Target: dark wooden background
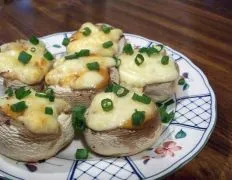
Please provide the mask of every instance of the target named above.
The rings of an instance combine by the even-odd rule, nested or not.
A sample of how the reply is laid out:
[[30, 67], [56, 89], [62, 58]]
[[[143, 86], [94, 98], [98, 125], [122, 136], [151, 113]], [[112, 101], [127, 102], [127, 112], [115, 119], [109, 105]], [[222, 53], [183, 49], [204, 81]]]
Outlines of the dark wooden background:
[[21, 0], [0, 0], [0, 44], [22, 38], [26, 38], [31, 35], [42, 36], [57, 32], [76, 30], [81, 24], [87, 21], [108, 23], [123, 29], [126, 32], [137, 34], [159, 41], [181, 52], [187, 56], [198, 66], [203, 70], [216, 93], [218, 106], [218, 116], [216, 128], [207, 145], [197, 157], [178, 171], [167, 178], [168, 179], [232, 179], [232, 74], [232, 0], [106, 0]]

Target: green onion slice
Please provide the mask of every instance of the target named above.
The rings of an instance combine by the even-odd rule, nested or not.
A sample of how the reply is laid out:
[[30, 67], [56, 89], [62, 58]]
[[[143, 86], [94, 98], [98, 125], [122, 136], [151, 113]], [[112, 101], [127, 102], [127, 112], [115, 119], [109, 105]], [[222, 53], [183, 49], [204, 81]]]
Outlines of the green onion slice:
[[35, 95], [35, 96], [43, 98], [48, 98], [48, 95], [45, 93], [36, 92]]
[[78, 159], [87, 159], [88, 157], [88, 150], [86, 149], [77, 149], [75, 154], [75, 158]]
[[6, 94], [10, 97], [13, 96], [14, 93], [12, 88], [10, 87], [6, 89], [5, 94]]
[[113, 60], [114, 59], [116, 63], [115, 67], [118, 68], [119, 68], [119, 67], [121, 64], [121, 59], [120, 59], [115, 56], [113, 56]]
[[106, 34], [110, 33], [111, 29], [112, 28], [106, 25], [102, 25], [101, 28], [102, 31]]
[[90, 55], [90, 51], [87, 49], [84, 49], [80, 50], [81, 51], [75, 53], [71, 55], [65, 56], [65, 58], [66, 60], [77, 59], [80, 57], [90, 56], [88, 55]]
[[69, 38], [67, 38], [65, 37], [62, 42], [63, 47], [64, 46], [68, 46], [69, 42], [70, 42]]
[[169, 113], [166, 111], [166, 107], [164, 106], [160, 106], [162, 107], [158, 107], [160, 108], [158, 109], [160, 114], [161, 120], [163, 123], [167, 123], [171, 121], [174, 117], [175, 115], [174, 111], [173, 111]]
[[85, 117], [86, 107], [82, 105], [77, 105], [79, 106], [75, 106], [72, 110], [72, 123], [73, 129], [77, 132], [83, 132], [85, 130], [86, 126], [85, 119], [86, 121]]
[[155, 47], [151, 46], [153, 47], [143, 47], [139, 49], [139, 52], [142, 53], [146, 53], [149, 57], [154, 54], [158, 54], [159, 53], [159, 49], [158, 51]]
[[139, 94], [134, 93], [132, 97], [133, 100], [136, 101], [140, 102], [144, 104], [150, 104], [151, 100], [151, 98], [143, 94], [142, 96], [138, 95]]
[[50, 102], [54, 102], [55, 98], [55, 97], [53, 89], [49, 88], [44, 92], [46, 93], [37, 92], [36, 91], [35, 96], [42, 98], [45, 98], [49, 99]]
[[138, 126], [142, 125], [145, 119], [145, 112], [143, 111], [139, 111], [135, 110], [135, 111], [132, 115], [132, 123], [134, 126]]
[[163, 56], [161, 60], [161, 62], [163, 65], [167, 65], [169, 62], [169, 56]]
[[113, 103], [111, 99], [107, 98], [105, 100], [104, 98], [101, 102], [102, 109], [107, 112], [112, 110], [113, 108]]
[[99, 71], [100, 67], [99, 63], [97, 62], [91, 62], [93, 63], [88, 63], [86, 64], [87, 68], [91, 71]]
[[137, 54], [137, 56], [135, 58], [135, 62], [137, 66], [139, 66], [144, 62], [144, 58], [142, 54]]
[[32, 57], [33, 56], [24, 51], [23, 51], [19, 54], [18, 59], [21, 63], [25, 64], [29, 63], [30, 59], [31, 60]]
[[45, 107], [45, 114], [49, 115], [53, 115], [53, 109], [50, 107]]
[[103, 48], [111, 48], [109, 47], [113, 46], [113, 42], [112, 41], [108, 41], [104, 43], [103, 42], [103, 46], [102, 44]]
[[33, 46], [30, 50], [31, 52], [35, 52], [36, 50], [35, 46], [34, 48]]
[[160, 49], [155, 48], [159, 51], [157, 52], [161, 52], [163, 50], [164, 46], [161, 44], [159, 44], [154, 47], [157, 47]]
[[129, 90], [122, 86], [120, 86], [120, 85], [113, 82], [114, 83], [109, 84], [107, 88], [106, 87], [105, 92], [114, 92], [114, 94], [115, 94], [119, 97], [121, 97], [126, 96], [129, 92]]
[[127, 54], [128, 55], [132, 55], [134, 52], [132, 47], [131, 44], [127, 43], [123, 48], [123, 52]]
[[44, 59], [45, 57], [48, 61], [52, 61], [54, 58], [52, 54], [48, 51], [44, 54]]
[[35, 45], [39, 44], [39, 41], [37, 37], [35, 36], [31, 36], [29, 40], [33, 45]]
[[184, 85], [185, 84], [185, 80], [186, 79], [183, 78], [179, 79], [178, 84], [180, 85]]
[[83, 35], [85, 36], [89, 36], [91, 33], [91, 29], [89, 27], [85, 27], [82, 32]]
[[15, 90], [15, 94], [16, 98], [20, 100], [27, 96], [31, 94], [31, 90], [29, 89], [24, 88], [26, 87], [21, 87]]
[[28, 107], [25, 102], [26, 101], [21, 101], [17, 103], [11, 105], [10, 107], [13, 112], [21, 112], [28, 108]]

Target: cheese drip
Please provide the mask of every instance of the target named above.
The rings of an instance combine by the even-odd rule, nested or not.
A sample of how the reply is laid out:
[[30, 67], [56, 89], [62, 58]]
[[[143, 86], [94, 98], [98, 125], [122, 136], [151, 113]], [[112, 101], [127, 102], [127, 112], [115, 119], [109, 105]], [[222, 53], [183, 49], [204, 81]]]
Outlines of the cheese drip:
[[[37, 45], [33, 45], [28, 41], [22, 40], [14, 42], [5, 44], [1, 46], [0, 47], [0, 72], [3, 77], [9, 79], [14, 80], [18, 80], [26, 84], [31, 85], [38, 83], [40, 83], [50, 68], [52, 64], [52, 61], [47, 61], [43, 56], [45, 52], [45, 46], [41, 42]], [[24, 51], [31, 55], [32, 55], [32, 57], [28, 64], [24, 64], [18, 60], [19, 53], [23, 51]]]
[[[15, 121], [21, 122], [25, 125], [27, 129], [34, 133], [39, 134], [56, 134], [60, 133], [60, 126], [58, 121], [57, 120], [59, 115], [70, 107], [69, 106], [65, 101], [56, 98], [54, 102], [50, 102], [47, 98], [43, 98], [35, 96], [35, 92], [33, 90], [30, 95], [20, 100], [16, 99], [16, 97], [15, 96], [11, 97], [2, 98], [0, 102], [0, 111], [4, 113], [6, 115], [10, 117]], [[11, 105], [16, 103], [20, 101], [25, 101], [25, 102], [28, 107], [25, 111], [19, 112], [13, 112], [10, 107]], [[54, 110], [52, 115], [45, 114], [45, 107], [50, 107]]]
[[[96, 56], [91, 56], [87, 57], [82, 57], [78, 59], [69, 60], [65, 60], [63, 57], [55, 62], [53, 69], [46, 75], [45, 80], [48, 85], [58, 86], [66, 88], [70, 88], [75, 90], [78, 89], [88, 89], [92, 88], [99, 89], [104, 88], [108, 83], [110, 77], [109, 76], [108, 68], [113, 66], [115, 65], [115, 61], [113, 58]], [[99, 71], [92, 71], [87, 68], [87, 63], [92, 63], [94, 62], [98, 62], [100, 67]]]
[[138, 66], [135, 62], [135, 59], [138, 53], [138, 49], [135, 49], [133, 55], [128, 55], [124, 53], [119, 56], [119, 59], [121, 59], [121, 64], [119, 69], [120, 77], [120, 82], [125, 85], [132, 87], [140, 88], [145, 86], [146, 85], [156, 83], [160, 83], [169, 82], [177, 79], [178, 77], [178, 72], [175, 66], [175, 64], [171, 57], [169, 57], [169, 62], [167, 65], [163, 65], [161, 62], [162, 57], [167, 54], [166, 53], [163, 49], [159, 54], [154, 54], [149, 57], [146, 53], [141, 53], [144, 58], [144, 60], [142, 64]]
[[[150, 104], [144, 104], [137, 101], [132, 100], [133, 92], [128, 93], [126, 96], [122, 97], [118, 97], [113, 93], [106, 93], [102, 92], [102, 93], [97, 94], [94, 98], [88, 110], [86, 117], [86, 122], [88, 127], [96, 131], [102, 131], [114, 129], [119, 128], [125, 128], [130, 129], [137, 128], [132, 125], [132, 121], [131, 118], [136, 109], [139, 111], [144, 111], [145, 113], [145, 118], [144, 122], [146, 122], [155, 118], [156, 114], [156, 107], [152, 101]], [[108, 98], [112, 100], [113, 102], [113, 108], [112, 110], [107, 112], [102, 109], [101, 104], [101, 100]]]
[[[108, 33], [106, 34], [102, 31], [100, 26], [95, 25], [89, 22], [83, 24], [79, 30], [71, 36], [69, 45], [67, 47], [67, 51], [68, 53], [72, 53], [77, 52], [83, 49], [89, 49], [91, 54], [92, 54], [111, 57], [116, 54], [118, 53], [120, 47], [119, 46], [119, 41], [121, 37], [123, 34], [122, 30], [114, 28]], [[112, 41], [114, 45], [109, 48], [103, 48], [102, 44], [109, 41]], [[90, 35], [86, 36], [85, 37], [82, 33], [85, 27], [88, 27], [91, 31]]]

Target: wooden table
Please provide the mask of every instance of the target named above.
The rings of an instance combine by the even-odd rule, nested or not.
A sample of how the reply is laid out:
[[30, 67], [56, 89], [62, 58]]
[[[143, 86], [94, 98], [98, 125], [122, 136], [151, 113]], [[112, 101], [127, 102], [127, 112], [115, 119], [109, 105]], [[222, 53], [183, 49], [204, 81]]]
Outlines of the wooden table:
[[215, 130], [206, 146], [197, 157], [177, 172], [171, 175], [168, 179], [232, 179], [232, 0], [226, 0], [146, 0], [110, 0], [106, 1], [102, 0], [61, 0], [57, 1], [51, 0], [1, 0], [0, 13], [0, 44], [22, 38], [26, 38], [31, 35], [42, 36], [56, 32], [76, 30], [81, 24], [87, 21], [98, 22], [105, 22], [123, 29], [124, 31], [144, 36], [161, 42], [183, 53], [187, 56], [198, 66], [203, 70], [216, 93], [218, 106], [218, 115], [217, 124]]

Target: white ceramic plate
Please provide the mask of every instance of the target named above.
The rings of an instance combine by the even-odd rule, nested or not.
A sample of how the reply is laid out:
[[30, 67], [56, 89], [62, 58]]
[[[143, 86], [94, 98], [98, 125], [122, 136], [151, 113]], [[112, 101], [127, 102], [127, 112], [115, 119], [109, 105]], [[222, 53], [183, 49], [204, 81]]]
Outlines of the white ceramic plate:
[[[56, 156], [46, 161], [38, 163], [25, 163], [12, 160], [0, 155], [0, 173], [2, 177], [13, 179], [44, 179], [42, 180], [51, 179], [59, 180], [68, 179], [82, 179], [86, 180], [91, 179], [154, 179], [166, 176], [180, 168], [196, 156], [206, 144], [213, 130], [216, 123], [216, 101], [214, 93], [204, 73], [197, 67], [186, 57], [180, 53], [166, 46], [168, 52], [178, 64], [180, 69], [180, 74], [185, 78], [185, 85], [178, 85], [176, 93], [173, 98], [174, 102], [169, 107], [170, 110], [175, 110], [175, 117], [170, 124], [166, 124], [162, 134], [158, 142], [151, 148], [137, 155], [123, 158], [104, 159], [90, 154], [90, 159], [85, 161], [78, 161], [74, 160], [75, 149], [83, 147], [79, 140], [74, 140], [72, 144]], [[61, 56], [65, 51], [65, 47], [61, 45], [62, 41], [65, 36], [70, 36], [73, 32], [58, 33], [40, 38], [46, 45], [49, 51], [57, 56]], [[130, 34], [125, 34], [127, 40], [135, 46], [144, 47], [159, 43], [139, 36]], [[0, 93], [4, 92], [3, 87], [0, 87]]]

